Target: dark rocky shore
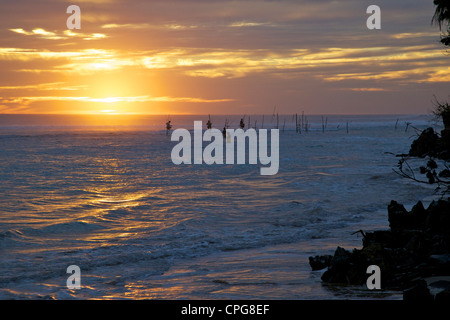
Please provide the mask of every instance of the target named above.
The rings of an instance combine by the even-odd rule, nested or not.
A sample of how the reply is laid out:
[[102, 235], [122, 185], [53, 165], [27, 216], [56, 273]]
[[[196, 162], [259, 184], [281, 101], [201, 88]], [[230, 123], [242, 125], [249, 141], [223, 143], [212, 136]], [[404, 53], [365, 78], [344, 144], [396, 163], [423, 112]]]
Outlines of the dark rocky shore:
[[[403, 205], [392, 200], [387, 208], [390, 229], [371, 232], [360, 231], [363, 237], [362, 249], [347, 250], [338, 246], [334, 255], [309, 257], [310, 266], [314, 270], [321, 270], [327, 268], [321, 278], [324, 283], [338, 285], [365, 285], [371, 274], [367, 274], [367, 269], [371, 264], [380, 267], [381, 281], [381, 290], [402, 290], [404, 300], [417, 301], [450, 301], [450, 198], [433, 201], [426, 209], [420, 201], [408, 212]], [[449, 154], [448, 129], [440, 137], [430, 128], [423, 131], [419, 138], [414, 141], [411, 147], [410, 156], [424, 157], [429, 156], [447, 158]]]

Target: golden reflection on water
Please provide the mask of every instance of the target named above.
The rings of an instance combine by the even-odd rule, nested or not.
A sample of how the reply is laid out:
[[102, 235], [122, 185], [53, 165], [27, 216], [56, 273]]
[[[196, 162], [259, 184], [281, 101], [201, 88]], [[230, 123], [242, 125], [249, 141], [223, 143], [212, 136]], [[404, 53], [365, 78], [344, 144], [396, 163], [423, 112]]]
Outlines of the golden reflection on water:
[[181, 285], [177, 286], [176, 285], [168, 287], [152, 287], [147, 283], [134, 282], [129, 284], [125, 285], [126, 290], [125, 297], [134, 299], [138, 296], [138, 299], [175, 299], [183, 295], [186, 290], [186, 287]]

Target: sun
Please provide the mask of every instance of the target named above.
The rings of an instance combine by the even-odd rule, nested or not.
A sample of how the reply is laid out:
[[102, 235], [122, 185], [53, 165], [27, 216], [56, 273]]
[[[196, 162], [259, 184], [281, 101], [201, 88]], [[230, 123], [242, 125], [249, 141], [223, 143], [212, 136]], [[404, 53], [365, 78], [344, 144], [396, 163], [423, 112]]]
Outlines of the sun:
[[103, 114], [114, 114], [116, 115], [121, 113], [116, 111], [117, 110], [110, 109], [107, 109], [99, 111]]
[[95, 113], [105, 115], [114, 115], [128, 113], [128, 109], [134, 107], [129, 103], [131, 97], [136, 96], [134, 79], [130, 79], [127, 74], [122, 74], [119, 76], [113, 76], [106, 74], [101, 74], [92, 79], [92, 82], [89, 86], [89, 91], [85, 92], [89, 99], [92, 104], [92, 113]]

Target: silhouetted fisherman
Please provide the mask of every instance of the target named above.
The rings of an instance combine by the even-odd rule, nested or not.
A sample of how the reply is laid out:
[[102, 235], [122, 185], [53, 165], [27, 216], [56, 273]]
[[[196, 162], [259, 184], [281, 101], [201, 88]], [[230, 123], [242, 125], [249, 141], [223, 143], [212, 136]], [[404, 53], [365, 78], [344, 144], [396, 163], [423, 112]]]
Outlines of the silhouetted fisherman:
[[240, 124], [240, 128], [243, 129], [244, 129], [245, 125], [244, 121], [241, 117]]
[[168, 135], [172, 127], [170, 119], [166, 124], [166, 135]]
[[212, 127], [212, 122], [211, 124], [210, 118], [207, 123], [207, 129], [211, 129]]

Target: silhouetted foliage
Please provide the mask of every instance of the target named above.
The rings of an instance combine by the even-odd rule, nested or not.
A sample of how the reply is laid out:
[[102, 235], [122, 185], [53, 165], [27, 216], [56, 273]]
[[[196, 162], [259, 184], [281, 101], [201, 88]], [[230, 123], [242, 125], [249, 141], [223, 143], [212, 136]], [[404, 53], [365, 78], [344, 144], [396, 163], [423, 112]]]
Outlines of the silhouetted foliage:
[[435, 96], [433, 103], [435, 107], [433, 111], [433, 113], [436, 117], [437, 120], [442, 119], [445, 128], [446, 128], [450, 129], [450, 104], [447, 102], [439, 101]]
[[398, 169], [393, 171], [403, 177], [420, 183], [427, 184], [436, 184], [436, 192], [440, 192], [442, 198], [447, 195], [450, 191], [450, 169], [447, 162], [443, 161], [441, 165], [445, 169], [438, 171], [439, 166], [434, 158], [430, 156], [427, 161], [426, 165], [419, 167], [419, 173], [425, 177], [418, 177], [415, 172], [407, 162], [408, 155], [397, 155], [400, 159], [397, 166]]
[[450, 0], [433, 0], [436, 7], [434, 15], [432, 19], [432, 23], [437, 24], [442, 32], [443, 27], [447, 29], [441, 39], [441, 43], [446, 46], [450, 46], [450, 29], [449, 25], [450, 19]]

